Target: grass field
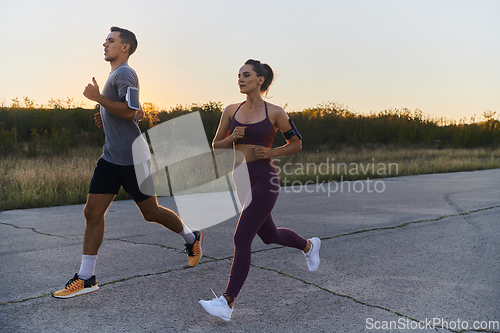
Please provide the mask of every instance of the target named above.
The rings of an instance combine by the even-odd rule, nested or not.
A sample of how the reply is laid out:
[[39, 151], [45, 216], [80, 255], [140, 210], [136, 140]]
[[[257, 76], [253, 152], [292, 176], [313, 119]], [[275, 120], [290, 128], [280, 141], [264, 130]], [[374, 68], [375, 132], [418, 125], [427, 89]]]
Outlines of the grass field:
[[281, 172], [280, 178], [281, 182], [286, 177], [292, 181], [297, 180], [301, 181], [318, 179], [324, 181], [354, 180], [392, 177], [425, 174], [465, 171], [500, 168], [500, 149], [486, 149], [482, 148], [466, 149], [392, 148], [390, 147], [358, 148], [348, 147], [336, 151], [312, 153], [306, 152], [290, 156], [282, 157], [275, 161], [276, 169]]
[[[386, 147], [366, 148], [354, 148], [350, 147], [326, 152], [304, 152], [291, 156], [274, 159], [283, 186], [294, 182], [354, 180], [380, 178], [422, 174], [438, 173], [500, 168], [500, 149], [485, 149], [481, 148], [469, 149], [415, 149]], [[101, 148], [92, 148], [86, 147], [71, 150], [63, 156], [30, 158], [22, 155], [11, 155], [0, 160], [0, 211], [15, 209], [54, 206], [84, 203], [86, 198], [95, 165], [101, 153]], [[129, 199], [127, 194], [122, 190], [116, 199]], [[182, 176], [188, 181], [192, 174]]]
[[[4, 210], [76, 204], [85, 202], [94, 168], [103, 149], [94, 147], [90, 148], [73, 149], [64, 155], [52, 157], [28, 157], [21, 155], [12, 155], [2, 158], [0, 162], [1, 177], [0, 182], [1, 193], [0, 198], [0, 211]], [[123, 193], [119, 197], [125, 197]]]

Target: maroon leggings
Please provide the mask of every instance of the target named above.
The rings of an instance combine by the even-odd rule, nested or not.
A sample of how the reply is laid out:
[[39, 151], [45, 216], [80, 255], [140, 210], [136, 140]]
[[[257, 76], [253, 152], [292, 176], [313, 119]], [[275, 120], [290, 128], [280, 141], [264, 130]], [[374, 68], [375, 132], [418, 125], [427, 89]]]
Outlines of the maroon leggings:
[[278, 197], [280, 188], [279, 181], [273, 162], [270, 158], [269, 160], [258, 160], [247, 163], [248, 171], [250, 178], [251, 189], [244, 189], [242, 183], [241, 178], [247, 178], [238, 171], [238, 164], [235, 164], [235, 170], [233, 174], [237, 189], [238, 198], [243, 208], [234, 236], [234, 257], [225, 294], [235, 298], [241, 289], [245, 281], [249, 271], [251, 262], [251, 245], [255, 235], [258, 235], [265, 244], [269, 244], [273, 243], [302, 250], [306, 247], [308, 241], [292, 230], [284, 228], [277, 228], [275, 225], [271, 216], [271, 212]]

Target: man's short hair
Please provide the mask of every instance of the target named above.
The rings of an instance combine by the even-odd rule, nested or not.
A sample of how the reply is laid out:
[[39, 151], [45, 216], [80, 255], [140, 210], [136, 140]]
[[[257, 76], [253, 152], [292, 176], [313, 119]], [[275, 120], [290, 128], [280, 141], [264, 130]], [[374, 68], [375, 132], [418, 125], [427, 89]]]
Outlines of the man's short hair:
[[119, 38], [120, 38], [122, 43], [124, 44], [128, 44], [130, 45], [129, 50], [129, 56], [133, 54], [137, 48], [138, 43], [135, 34], [129, 30], [114, 26], [109, 30], [112, 32], [116, 31], [120, 33]]

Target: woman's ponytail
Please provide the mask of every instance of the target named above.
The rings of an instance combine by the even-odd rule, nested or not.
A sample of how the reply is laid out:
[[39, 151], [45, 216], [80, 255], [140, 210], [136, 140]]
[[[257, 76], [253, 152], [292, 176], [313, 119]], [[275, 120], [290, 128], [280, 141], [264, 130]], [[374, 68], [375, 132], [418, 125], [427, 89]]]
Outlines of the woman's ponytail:
[[263, 76], [265, 79], [260, 89], [261, 94], [265, 94], [266, 96], [270, 86], [272, 83], [274, 76], [273, 70], [272, 69], [268, 64], [262, 63], [258, 60], [257, 60], [250, 59], [245, 62], [245, 65], [251, 65], [256, 73], [257, 76], [259, 77]]

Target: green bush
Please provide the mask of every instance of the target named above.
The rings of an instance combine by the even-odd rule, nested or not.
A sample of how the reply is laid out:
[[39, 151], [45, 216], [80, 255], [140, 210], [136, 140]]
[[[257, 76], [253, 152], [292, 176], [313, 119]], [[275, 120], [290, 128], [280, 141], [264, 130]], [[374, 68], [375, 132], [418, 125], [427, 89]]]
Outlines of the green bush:
[[[304, 138], [303, 149], [309, 151], [332, 149], [341, 146], [391, 145], [404, 147], [409, 146], [440, 148], [456, 148], [497, 147], [500, 140], [500, 125], [498, 120], [493, 119], [495, 112], [484, 112], [486, 121], [479, 123], [456, 123], [439, 120], [425, 119], [420, 110], [392, 109], [361, 116], [340, 103], [326, 103], [297, 112], [290, 112], [289, 116], [296, 124]], [[16, 107], [0, 108], [0, 155], [20, 151], [33, 157], [39, 154], [64, 154], [70, 147], [87, 146], [101, 146], [104, 141], [104, 132], [95, 126], [93, 118], [98, 109], [85, 109], [81, 108], [63, 109], [60, 103], [51, 109], [21, 108], [19, 102]], [[224, 106], [219, 102], [210, 102], [202, 105], [178, 106], [166, 111], [158, 111], [152, 103], [145, 103], [146, 117], [139, 125], [143, 132], [158, 124], [192, 112], [199, 111], [209, 143], [214, 138]], [[286, 142], [278, 130], [275, 139], [275, 147]], [[34, 103], [24, 101], [26, 105], [33, 106]]]

